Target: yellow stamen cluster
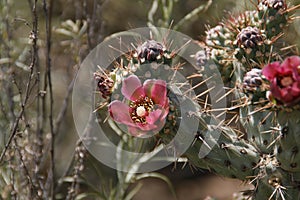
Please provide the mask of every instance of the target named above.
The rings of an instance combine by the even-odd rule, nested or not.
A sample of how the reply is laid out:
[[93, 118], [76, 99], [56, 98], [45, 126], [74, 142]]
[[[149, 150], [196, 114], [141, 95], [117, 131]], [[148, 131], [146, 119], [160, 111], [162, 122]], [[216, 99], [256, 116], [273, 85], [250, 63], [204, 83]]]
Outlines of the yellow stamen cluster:
[[138, 99], [138, 100], [130, 102], [130, 105], [129, 105], [132, 110], [131, 114], [130, 112], [131, 118], [135, 123], [147, 124], [146, 123], [146, 116], [148, 116], [149, 112], [151, 112], [153, 109], [154, 104], [151, 98], [147, 97], [142, 97]]

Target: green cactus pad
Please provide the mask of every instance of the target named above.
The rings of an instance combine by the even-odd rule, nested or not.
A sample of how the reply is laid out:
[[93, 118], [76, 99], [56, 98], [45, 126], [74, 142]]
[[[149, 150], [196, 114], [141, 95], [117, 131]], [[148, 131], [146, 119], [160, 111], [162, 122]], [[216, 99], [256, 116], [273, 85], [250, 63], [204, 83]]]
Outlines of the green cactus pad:
[[292, 172], [300, 172], [300, 154], [299, 150], [300, 142], [299, 138], [300, 136], [300, 112], [299, 110], [295, 110], [290, 112], [284, 111], [280, 111], [278, 115], [278, 121], [279, 123], [281, 136], [276, 145], [277, 145], [277, 152], [276, 156], [281, 165], [279, 166], [285, 170]]

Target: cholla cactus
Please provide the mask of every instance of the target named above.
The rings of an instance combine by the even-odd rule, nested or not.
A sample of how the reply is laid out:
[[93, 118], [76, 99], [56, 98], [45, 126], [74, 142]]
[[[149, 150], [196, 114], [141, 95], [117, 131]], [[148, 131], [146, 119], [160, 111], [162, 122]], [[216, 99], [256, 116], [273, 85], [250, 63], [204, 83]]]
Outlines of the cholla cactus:
[[[207, 52], [219, 52], [214, 54], [210, 53], [211, 58], [215, 60], [224, 76], [225, 80], [230, 80], [235, 89], [235, 94], [240, 105], [234, 106], [239, 108], [240, 122], [245, 131], [244, 138], [248, 145], [253, 147], [258, 154], [259, 161], [252, 169], [253, 177], [248, 176], [245, 180], [250, 180], [256, 186], [250, 196], [254, 199], [299, 199], [298, 180], [299, 166], [297, 136], [296, 132], [299, 132], [299, 74], [299, 57], [295, 56], [289, 57], [282, 62], [278, 61], [280, 53], [276, 47], [278, 38], [283, 34], [284, 28], [290, 21], [290, 11], [293, 9], [288, 9], [285, 1], [281, 0], [279, 1], [260, 1], [257, 6], [257, 10], [253, 11], [247, 11], [237, 17], [233, 17], [223, 22], [211, 30], [207, 31], [206, 44]], [[228, 71], [232, 72], [228, 78]], [[235, 73], [237, 71], [243, 73]], [[226, 176], [230, 176], [229, 172]]]
[[[119, 91], [125, 98], [118, 99], [108, 98], [108, 108], [110, 117], [117, 123], [123, 125], [128, 133], [133, 136], [144, 137], [155, 135], [156, 142], [167, 144], [175, 137], [182, 124], [188, 131], [188, 126], [194, 123], [198, 123], [198, 129], [194, 132], [185, 134], [193, 134], [194, 140], [184, 155], [196, 167], [207, 169], [217, 174], [228, 177], [236, 178], [254, 185], [254, 189], [244, 193], [251, 199], [298, 199], [300, 194], [299, 188], [300, 160], [298, 137], [300, 130], [300, 58], [296, 56], [286, 58], [283, 62], [278, 61], [280, 53], [276, 47], [278, 38], [283, 34], [283, 29], [290, 21], [290, 10], [284, 0], [266, 0], [258, 2], [256, 11], [248, 11], [224, 21], [215, 27], [207, 30], [204, 49], [195, 55], [198, 65], [205, 67], [208, 60], [214, 60], [225, 80], [229, 82], [230, 90], [235, 99], [232, 108], [223, 108], [231, 112], [235, 111], [234, 119], [219, 120], [217, 115], [211, 110], [205, 106], [201, 107], [195, 99], [185, 94], [179, 94], [169, 88], [168, 81], [162, 77], [171, 77], [181, 64], [173, 62], [179, 57], [175, 52], [170, 51], [165, 44], [152, 40], [146, 41], [125, 56], [126, 61], [119, 64], [117, 68], [113, 71], [114, 91]], [[106, 82], [101, 79], [100, 87], [107, 82], [101, 96], [106, 97], [113, 86], [111, 81]], [[237, 124], [238, 118], [240, 127], [234, 127], [230, 125], [234, 120]], [[173, 148], [175, 153], [179, 144], [175, 144]], [[183, 122], [186, 117], [192, 122]], [[182, 101], [187, 105], [182, 109]], [[229, 93], [220, 98], [225, 98]]]
[[264, 0], [258, 2], [256, 10], [246, 11], [237, 15], [224, 20], [221, 23], [215, 27], [210, 29], [206, 32], [205, 47], [211, 58], [218, 64], [223, 76], [224, 81], [234, 80], [234, 75], [236, 68], [232, 61], [237, 60], [243, 63], [242, 73], [254, 67], [261, 67], [263, 64], [277, 59], [278, 55], [274, 50], [276, 46], [272, 45], [283, 35], [283, 30], [291, 20], [290, 16], [290, 12], [287, 8], [286, 2], [282, 0], [274, 1], [276, 0]]

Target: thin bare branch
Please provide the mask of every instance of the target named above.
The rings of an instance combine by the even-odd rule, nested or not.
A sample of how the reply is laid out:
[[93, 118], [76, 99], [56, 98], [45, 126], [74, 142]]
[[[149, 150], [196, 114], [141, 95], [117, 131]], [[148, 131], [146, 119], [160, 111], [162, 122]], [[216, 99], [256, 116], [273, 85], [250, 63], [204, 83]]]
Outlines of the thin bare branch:
[[53, 104], [54, 102], [52, 85], [51, 70], [51, 56], [50, 58], [51, 50], [51, 32], [52, 10], [52, 5], [53, 1], [51, 0], [50, 0], [48, 5], [46, 0], [43, 0], [43, 8], [46, 21], [46, 72], [47, 80], [49, 88], [50, 107], [49, 110], [49, 121], [51, 138], [50, 157], [50, 171], [49, 171], [46, 185], [49, 185], [50, 189], [50, 197], [52, 200], [55, 199], [55, 192], [54, 194], [55, 182], [54, 173], [55, 169], [54, 154], [55, 154], [54, 150], [55, 136], [54, 130], [53, 109]]
[[32, 30], [30, 36], [32, 40], [32, 48], [31, 63], [29, 68], [30, 70], [28, 77], [28, 80], [26, 85], [25, 94], [24, 98], [21, 104], [21, 110], [17, 116], [12, 128], [11, 133], [7, 142], [0, 156], [0, 163], [2, 162], [6, 152], [13, 140], [15, 136], [18, 129], [19, 123], [25, 111], [25, 107], [29, 98], [31, 89], [31, 85], [33, 78], [34, 69], [36, 65], [38, 53], [37, 41], [38, 39], [38, 19], [37, 15], [36, 4], [37, 0], [35, 0], [32, 6]]

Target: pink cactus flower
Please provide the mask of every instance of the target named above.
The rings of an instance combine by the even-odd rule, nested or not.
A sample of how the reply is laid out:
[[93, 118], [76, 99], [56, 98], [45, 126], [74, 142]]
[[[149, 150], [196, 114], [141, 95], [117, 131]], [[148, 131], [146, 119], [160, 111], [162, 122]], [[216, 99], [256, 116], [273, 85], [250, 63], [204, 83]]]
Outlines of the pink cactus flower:
[[292, 106], [296, 104], [300, 101], [300, 57], [296, 56], [291, 56], [284, 60], [282, 63], [278, 62], [274, 62], [267, 65], [263, 68], [262, 73], [270, 82], [270, 89], [273, 97], [281, 103], [287, 106]]
[[121, 92], [128, 101], [122, 102], [118, 100], [112, 101], [108, 106], [110, 115], [113, 119], [115, 121], [119, 123], [124, 124], [128, 127], [128, 131], [131, 135], [141, 137], [151, 134], [156, 134], [164, 125], [166, 117], [169, 111], [169, 102], [167, 97], [167, 93], [166, 82], [162, 80], [150, 79], [152, 80], [147, 80], [142, 84], [138, 77], [134, 75], [130, 75], [130, 76], [123, 80]]

